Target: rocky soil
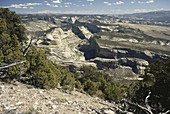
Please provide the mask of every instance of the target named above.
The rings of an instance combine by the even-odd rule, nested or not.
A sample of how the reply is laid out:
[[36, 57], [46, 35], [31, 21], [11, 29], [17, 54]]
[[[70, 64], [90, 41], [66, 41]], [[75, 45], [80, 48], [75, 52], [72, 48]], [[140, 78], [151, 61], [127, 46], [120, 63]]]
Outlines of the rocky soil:
[[3, 114], [37, 114], [35, 113], [44, 114], [94, 114], [98, 113], [109, 114], [115, 114], [115, 113], [114, 109], [110, 110], [109, 109], [110, 106], [117, 108], [116, 104], [110, 103], [101, 99], [96, 97], [92, 97], [84, 93], [76, 91], [69, 92], [61, 90], [60, 88], [51, 90], [47, 90], [35, 88], [32, 86], [23, 84], [19, 82], [14, 82], [13, 84], [9, 84], [2, 82], [0, 82], [0, 113]]

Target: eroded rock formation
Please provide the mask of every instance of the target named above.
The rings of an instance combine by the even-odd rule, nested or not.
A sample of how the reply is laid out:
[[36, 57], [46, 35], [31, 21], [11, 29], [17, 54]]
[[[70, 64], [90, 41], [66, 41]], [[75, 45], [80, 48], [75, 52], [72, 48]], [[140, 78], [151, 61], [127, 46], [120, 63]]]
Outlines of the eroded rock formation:
[[[117, 79], [138, 79], [138, 75], [142, 74], [147, 65], [157, 59], [166, 59], [170, 53], [170, 49], [169, 45], [170, 41], [167, 37], [168, 37], [168, 32], [170, 29], [165, 27], [161, 27], [159, 38], [155, 37], [159, 29], [154, 26], [148, 25], [144, 25], [136, 24], [136, 26], [131, 24], [116, 22], [113, 17], [101, 16], [65, 16], [59, 17], [53, 17], [53, 21], [39, 20], [29, 21], [24, 23], [28, 31], [28, 37], [34, 38], [34, 44], [40, 47], [50, 47], [51, 51], [49, 58], [55, 62], [67, 66], [72, 66], [79, 67], [85, 65], [91, 65], [96, 67], [100, 70], [107, 72]], [[147, 31], [143, 28], [148, 27]]]

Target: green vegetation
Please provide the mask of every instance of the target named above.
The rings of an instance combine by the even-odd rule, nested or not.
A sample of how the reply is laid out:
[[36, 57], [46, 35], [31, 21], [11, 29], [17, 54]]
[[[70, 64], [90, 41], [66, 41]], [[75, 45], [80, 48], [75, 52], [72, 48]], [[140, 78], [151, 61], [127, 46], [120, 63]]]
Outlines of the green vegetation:
[[112, 101], [120, 101], [127, 92], [129, 91], [129, 95], [130, 94], [132, 93], [130, 89], [131, 86], [129, 86], [125, 83], [121, 84], [120, 82], [115, 82], [113, 78], [107, 74], [99, 71], [95, 68], [91, 66], [90, 67], [84, 66], [82, 66], [79, 70], [79, 72], [75, 74], [76, 82], [78, 82], [77, 86], [75, 87], [81, 88], [89, 94], [91, 95], [95, 95], [106, 99]]
[[[18, 15], [14, 12], [9, 11], [9, 9], [5, 8], [0, 8], [0, 12], [1, 16], [0, 14], [1, 21], [1, 23], [3, 19], [3, 24], [1, 24], [1, 26], [6, 26], [5, 28], [3, 27], [3, 29], [1, 29], [1, 33], [2, 31], [8, 33], [10, 36], [11, 37], [15, 34], [17, 37], [20, 43], [25, 42], [27, 40], [27, 36], [26, 38], [24, 31], [25, 32], [26, 29], [25, 28], [21, 23], [21, 19], [19, 15]], [[6, 27], [7, 29], [4, 31], [4, 30]]]
[[37, 49], [36, 47], [32, 47], [28, 53], [27, 55], [27, 59], [29, 62], [26, 73], [27, 76], [32, 76], [33, 84], [34, 85], [38, 87], [48, 89], [52, 88], [56, 88], [59, 85], [63, 86], [63, 88], [71, 90], [73, 90], [74, 86], [74, 76], [69, 70], [58, 65], [57, 65], [48, 59], [47, 57], [49, 50], [47, 48], [43, 48]]
[[[26, 59], [23, 56], [23, 48], [21, 44], [23, 44], [28, 39], [25, 37], [24, 30], [25, 30], [24, 26], [21, 25], [21, 19], [17, 14], [16, 16], [15, 12], [11, 12], [7, 9], [1, 8], [0, 11], [0, 65], [2, 66], [17, 62], [17, 61], [21, 61]], [[7, 76], [10, 79], [16, 78], [16, 75], [20, 76], [21, 74], [22, 65], [17, 65], [12, 67], [11, 67], [6, 70], [6, 69], [4, 70], [2, 74]]]
[[[152, 107], [156, 107], [156, 111], [160, 112], [163, 108], [159, 110], [160, 104], [167, 109], [170, 109], [170, 75], [170, 58], [166, 61], [161, 61], [159, 60], [154, 63], [150, 64], [146, 70], [144, 75], [141, 77], [145, 78], [137, 84], [133, 82], [129, 84], [125, 83], [115, 82], [113, 78], [107, 74], [100, 71], [93, 67], [82, 66], [78, 71], [71, 72], [66, 68], [61, 66], [54, 63], [48, 59], [48, 55], [50, 51], [48, 48], [38, 48], [34, 46], [31, 47], [25, 57], [24, 55], [24, 51], [27, 39], [24, 33], [25, 29], [21, 24], [21, 20], [19, 16], [5, 8], [0, 8], [0, 66], [3, 66], [18, 62], [25, 60], [26, 61], [24, 64], [20, 64], [4, 69], [0, 69], [0, 78], [6, 81], [10, 81], [14, 79], [20, 80], [20, 76], [24, 76], [29, 78], [32, 85], [36, 87], [47, 89], [55, 88], [61, 85], [64, 89], [73, 90], [75, 87], [88, 93], [88, 94], [101, 97], [111, 101], [119, 102], [121, 100], [125, 97], [128, 99], [141, 104], [144, 103], [145, 99], [148, 94], [148, 91], [151, 91], [150, 103]], [[29, 111], [32, 112], [32, 109]]]
[[25, 30], [24, 26], [21, 25], [21, 18], [13, 12], [9, 11], [9, 9], [5, 8], [0, 8], [0, 38], [1, 42], [0, 43], [0, 65], [3, 66], [19, 62], [25, 60], [26, 60], [25, 64], [21, 64], [10, 67], [5, 69], [1, 69], [1, 78], [6, 81], [11, 81], [14, 79], [20, 80], [20, 76], [25, 76], [29, 78], [31, 82], [34, 86], [46, 89], [55, 88], [59, 85], [66, 89], [73, 90], [75, 81], [74, 80], [74, 75], [67, 69], [55, 64], [47, 58], [48, 54], [50, 50], [47, 48], [37, 48], [33, 46], [29, 49], [28, 53], [24, 57], [24, 51], [27, 40], [27, 39], [24, 32]]
[[139, 84], [139, 89], [136, 91], [135, 96], [133, 100], [134, 102], [143, 103], [144, 103], [145, 99], [148, 94], [149, 91], [151, 91], [151, 96], [149, 100], [150, 105], [155, 108], [157, 112], [158, 112], [162, 111], [163, 107], [167, 109], [170, 109], [170, 104], [169, 106], [170, 100], [170, 59], [169, 57], [167, 61], [165, 61], [157, 60], [157, 61], [149, 65], [145, 72], [145, 74], [141, 77], [145, 78]]

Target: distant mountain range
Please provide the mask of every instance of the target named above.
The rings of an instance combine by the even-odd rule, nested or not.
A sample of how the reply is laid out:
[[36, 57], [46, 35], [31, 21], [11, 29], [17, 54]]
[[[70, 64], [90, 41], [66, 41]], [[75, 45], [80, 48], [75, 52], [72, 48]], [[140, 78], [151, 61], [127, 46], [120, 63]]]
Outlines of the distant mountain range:
[[139, 18], [150, 19], [158, 21], [170, 21], [170, 11], [155, 11], [153, 12], [144, 13], [140, 13], [128, 14], [122, 15], [120, 16], [129, 17], [134, 17]]

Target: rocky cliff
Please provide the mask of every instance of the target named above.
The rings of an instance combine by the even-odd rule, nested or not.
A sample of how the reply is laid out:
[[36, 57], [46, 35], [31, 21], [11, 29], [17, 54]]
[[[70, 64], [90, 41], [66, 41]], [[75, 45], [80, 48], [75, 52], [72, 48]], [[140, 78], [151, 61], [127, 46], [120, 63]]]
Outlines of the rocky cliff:
[[110, 73], [116, 79], [130, 79], [136, 80], [140, 74], [144, 73], [144, 70], [148, 64], [158, 59], [166, 59], [170, 54], [170, 42], [169, 38], [170, 28], [166, 27], [150, 25], [146, 25], [125, 23], [116, 22], [116, 18], [109, 16], [59, 16], [57, 17], [53, 17], [53, 21], [40, 20], [28, 21], [24, 22], [25, 26], [27, 30], [28, 37], [34, 39], [34, 44], [40, 47], [50, 47], [51, 51], [49, 58], [57, 63], [67, 66], [79, 67], [83, 65], [91, 65], [96, 67], [100, 70]]
[[118, 77], [123, 77], [127, 79], [127, 77], [131, 78], [132, 79], [137, 79], [137, 74], [143, 74], [144, 72], [145, 67], [149, 65], [149, 63], [151, 63], [155, 61], [157, 59], [165, 59], [168, 57], [165, 55], [158, 54], [148, 50], [142, 51], [135, 49], [137, 50], [130, 48], [118, 47], [114, 45], [110, 44], [104, 45], [103, 44], [104, 41], [98, 41], [102, 39], [99, 39], [91, 38], [89, 41], [89, 45], [83, 45], [79, 46], [81, 51], [85, 53], [84, 55], [85, 55], [86, 60], [96, 63], [98, 69], [103, 70], [104, 70], [109, 73], [113, 76], [117, 78]]

